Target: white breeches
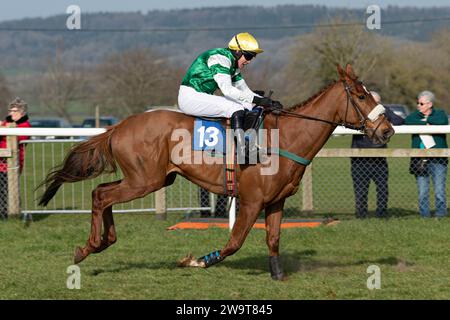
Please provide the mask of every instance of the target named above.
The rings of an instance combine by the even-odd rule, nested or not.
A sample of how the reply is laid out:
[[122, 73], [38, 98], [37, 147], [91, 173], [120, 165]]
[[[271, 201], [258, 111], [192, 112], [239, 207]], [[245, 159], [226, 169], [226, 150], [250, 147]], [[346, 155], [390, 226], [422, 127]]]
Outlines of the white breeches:
[[245, 102], [240, 102], [221, 96], [212, 95], [195, 91], [195, 89], [187, 86], [181, 85], [179, 91], [178, 100], [178, 104], [181, 111], [189, 115], [211, 117], [221, 117], [230, 118], [233, 113], [237, 111], [246, 109], [250, 110], [253, 108], [253, 104]]

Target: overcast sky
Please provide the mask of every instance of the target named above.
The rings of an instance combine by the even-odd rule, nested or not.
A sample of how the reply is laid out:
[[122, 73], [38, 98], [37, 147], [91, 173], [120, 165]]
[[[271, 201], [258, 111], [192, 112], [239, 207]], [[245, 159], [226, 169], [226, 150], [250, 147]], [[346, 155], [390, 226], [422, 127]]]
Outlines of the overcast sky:
[[366, 7], [371, 4], [376, 4], [382, 7], [389, 5], [430, 7], [433, 6], [450, 6], [450, 0], [362, 0], [358, 1], [338, 0], [230, 0], [164, 0], [107, 0], [1, 0], [0, 5], [0, 21], [18, 19], [28, 17], [46, 17], [57, 14], [65, 14], [67, 7], [72, 4], [80, 6], [82, 12], [139, 11], [146, 12], [150, 10], [163, 9], [193, 8], [219, 6], [242, 5], [253, 5], [272, 6], [280, 4], [313, 4], [356, 8], [357, 7]]

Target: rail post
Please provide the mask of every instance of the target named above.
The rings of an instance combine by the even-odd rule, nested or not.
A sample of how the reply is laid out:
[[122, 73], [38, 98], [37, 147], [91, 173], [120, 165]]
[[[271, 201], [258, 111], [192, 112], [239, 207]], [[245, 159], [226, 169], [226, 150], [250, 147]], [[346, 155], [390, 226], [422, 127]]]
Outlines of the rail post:
[[161, 189], [155, 192], [155, 204], [156, 218], [159, 220], [166, 220], [167, 216], [166, 195], [166, 188], [161, 188]]
[[[7, 148], [11, 150], [11, 157], [7, 157], [7, 163], [8, 169], [7, 173], [8, 181], [8, 216], [18, 216], [20, 213], [20, 198], [19, 175], [20, 171], [19, 166], [19, 150], [17, 138], [16, 136], [7, 136]], [[12, 123], [7, 125], [10, 127], [16, 127], [15, 123]]]
[[313, 188], [312, 167], [312, 163], [306, 167], [302, 180], [302, 211], [305, 212], [309, 213], [313, 212]]

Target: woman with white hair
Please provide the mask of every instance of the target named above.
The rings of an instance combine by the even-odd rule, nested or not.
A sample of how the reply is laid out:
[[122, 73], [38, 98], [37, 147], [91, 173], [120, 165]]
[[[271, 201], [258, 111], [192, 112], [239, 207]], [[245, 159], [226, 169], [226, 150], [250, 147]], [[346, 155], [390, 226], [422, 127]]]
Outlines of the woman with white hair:
[[[435, 157], [433, 158], [411, 159], [410, 172], [415, 175], [418, 188], [419, 202], [419, 212], [422, 217], [431, 217], [429, 201], [430, 181], [431, 176], [434, 188], [436, 212], [436, 217], [443, 217], [447, 215], [446, 192], [446, 181], [448, 162], [448, 158]], [[410, 125], [448, 125], [448, 117], [445, 111], [434, 108], [433, 104], [435, 99], [434, 93], [427, 91], [423, 91], [418, 95], [417, 102], [417, 110], [409, 115], [405, 120], [405, 124]], [[428, 149], [431, 148], [448, 148], [446, 138], [446, 134], [438, 134], [426, 135], [412, 134], [412, 148]]]

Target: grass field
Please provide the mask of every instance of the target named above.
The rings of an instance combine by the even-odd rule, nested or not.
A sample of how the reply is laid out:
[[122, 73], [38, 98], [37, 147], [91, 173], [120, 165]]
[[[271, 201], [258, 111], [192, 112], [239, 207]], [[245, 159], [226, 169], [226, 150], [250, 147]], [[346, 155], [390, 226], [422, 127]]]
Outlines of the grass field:
[[[229, 236], [229, 231], [224, 229], [166, 231], [166, 228], [184, 219], [184, 213], [169, 213], [167, 221], [159, 221], [151, 214], [115, 214], [119, 242], [103, 253], [91, 256], [81, 264], [81, 290], [70, 290], [66, 287], [67, 269], [72, 263], [72, 257], [75, 246], [84, 245], [90, 229], [90, 215], [34, 215], [34, 221], [27, 227], [17, 218], [0, 224], [0, 299], [271, 299], [450, 299], [450, 246], [450, 219], [421, 219], [415, 211], [386, 220], [370, 219], [363, 221], [353, 219], [353, 202], [348, 159], [315, 160], [313, 174], [325, 177], [339, 173], [341, 178], [338, 185], [330, 185], [327, 179], [314, 184], [315, 200], [319, 209], [309, 217], [326, 215], [331, 207], [343, 222], [334, 226], [323, 226], [312, 229], [283, 229], [281, 243], [282, 265], [288, 277], [288, 281], [276, 282], [269, 277], [267, 250], [264, 230], [253, 230], [241, 250], [220, 264], [209, 269], [184, 269], [176, 267], [176, 261], [191, 252], [197, 257], [223, 247]], [[22, 175], [22, 183], [33, 189], [50, 167], [62, 161], [36, 146], [33, 162], [27, 157], [28, 169], [42, 169], [40, 173]], [[75, 207], [90, 206], [90, 192], [100, 180], [86, 182], [86, 189], [70, 185], [61, 191], [52, 206], [58, 208], [71, 207], [70, 196], [76, 200]], [[408, 196], [404, 201], [413, 207], [417, 202], [414, 179], [405, 172], [407, 160], [390, 162], [391, 178]], [[168, 197], [168, 206], [175, 206], [179, 202], [196, 206], [198, 197], [197, 188], [179, 178]], [[381, 273], [381, 289], [371, 291], [367, 287], [367, 280], [371, 276], [366, 269], [372, 265], [379, 266]], [[338, 137], [330, 140], [326, 147], [350, 147], [350, 137]], [[409, 136], [397, 136], [390, 147], [409, 147]], [[287, 201], [286, 207], [298, 212], [301, 197], [296, 195]], [[22, 200], [31, 203], [36, 195], [23, 195]], [[54, 148], [66, 149], [69, 145], [62, 145]], [[192, 194], [191, 200], [184, 199]]]
[[[81, 263], [81, 289], [66, 289], [67, 269], [72, 263], [72, 256], [75, 246], [85, 244], [90, 228], [90, 215], [60, 215], [42, 216], [26, 228], [20, 220], [13, 219], [0, 223], [0, 299], [247, 299], [291, 300], [306, 299], [450, 299], [450, 246], [450, 219], [435, 220], [413, 217], [384, 220], [370, 219], [364, 221], [348, 220], [334, 226], [323, 226], [311, 229], [287, 229], [282, 231], [281, 245], [282, 263], [289, 280], [275, 283], [269, 276], [267, 250], [264, 231], [253, 229], [241, 250], [221, 263], [208, 269], [185, 269], [176, 267], [176, 261], [191, 251], [197, 257], [222, 247], [228, 239], [229, 233], [227, 229], [189, 230], [169, 231], [165, 229], [184, 218], [181, 214], [169, 214], [167, 221], [159, 221], [149, 214], [121, 214], [115, 216], [119, 242], [102, 253], [91, 256]], [[366, 269], [371, 265], [377, 265], [381, 272], [381, 289], [369, 290], [366, 284], [370, 275]]]

